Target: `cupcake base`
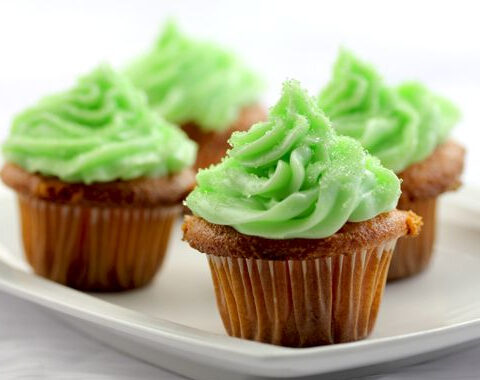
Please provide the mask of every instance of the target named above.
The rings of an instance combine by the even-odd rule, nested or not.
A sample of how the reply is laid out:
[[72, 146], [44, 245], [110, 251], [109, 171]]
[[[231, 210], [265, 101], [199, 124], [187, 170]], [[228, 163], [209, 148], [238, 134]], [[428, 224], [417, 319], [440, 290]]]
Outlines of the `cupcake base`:
[[460, 185], [460, 178], [463, 168], [465, 151], [462, 146], [453, 141], [449, 141], [437, 147], [435, 151], [425, 160], [412, 165], [398, 175], [402, 180], [402, 193], [397, 208], [401, 210], [411, 210], [422, 217], [423, 221], [422, 232], [415, 239], [399, 239], [393, 255], [388, 277], [388, 281], [403, 279], [422, 272], [427, 268], [431, 260], [435, 240], [436, 218], [436, 207], [437, 199], [442, 193], [457, 189]]
[[181, 206], [143, 208], [121, 207], [101, 207], [61, 204], [20, 195], [19, 203], [22, 226], [22, 237], [26, 258], [36, 273], [53, 281], [78, 289], [88, 291], [118, 291], [141, 287], [151, 281], [164, 259], [172, 224], [180, 212]]
[[284, 346], [303, 347], [354, 341], [365, 338], [373, 329], [378, 312], [395, 243], [399, 237], [418, 233], [421, 222], [414, 213], [395, 210], [361, 223], [348, 223], [334, 235], [323, 239], [298, 239], [276, 240], [242, 234], [230, 227], [212, 224], [196, 216], [187, 216], [183, 225], [184, 239], [194, 248], [207, 254], [216, 295], [217, 305], [227, 333], [231, 336]]
[[195, 141], [198, 145], [197, 158], [195, 166], [196, 170], [208, 167], [212, 164], [218, 163], [224, 157], [229, 146], [228, 141], [232, 133], [236, 131], [244, 131], [249, 129], [254, 123], [265, 120], [266, 116], [264, 108], [259, 105], [254, 105], [245, 108], [241, 111], [238, 118], [228, 129], [221, 131], [204, 131], [194, 123], [185, 124], [181, 127], [187, 134], [189, 138]]
[[363, 339], [370, 334], [375, 323], [384, 289], [389, 265], [395, 241], [390, 241], [374, 249], [362, 250], [343, 255], [313, 259], [281, 261], [222, 257], [208, 255], [218, 308], [228, 335], [283, 346], [302, 347], [347, 342]]
[[7, 162], [0, 173], [2, 180], [17, 192], [19, 204], [23, 244], [26, 257], [36, 273], [59, 283], [85, 291], [117, 291], [135, 288], [145, 285], [153, 278], [164, 258], [173, 222], [182, 210], [181, 202], [194, 184], [194, 172], [189, 169], [169, 176], [154, 178], [140, 178], [128, 181], [117, 181], [89, 184], [64, 182], [54, 177], [27, 172], [16, 165]]
[[401, 199], [398, 205], [398, 209], [411, 210], [421, 216], [424, 224], [420, 233], [416, 238], [410, 239], [399, 239], [394, 252], [387, 280], [392, 281], [412, 276], [425, 270], [429, 264], [432, 256], [435, 238], [436, 218], [436, 210], [437, 198], [415, 201], [409, 201], [405, 199]]

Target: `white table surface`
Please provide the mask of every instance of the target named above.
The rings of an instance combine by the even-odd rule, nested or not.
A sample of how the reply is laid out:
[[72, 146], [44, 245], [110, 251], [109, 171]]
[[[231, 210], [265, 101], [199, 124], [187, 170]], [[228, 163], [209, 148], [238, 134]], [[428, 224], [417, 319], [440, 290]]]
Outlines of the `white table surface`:
[[[97, 1], [67, 2], [59, 0], [37, 1], [0, 2], [0, 140], [6, 136], [10, 120], [14, 114], [46, 93], [68, 86], [72, 79], [104, 59], [120, 67], [132, 56], [148, 46], [165, 16], [175, 16], [188, 31], [219, 40], [233, 47], [264, 74], [270, 86], [265, 99], [268, 105], [276, 99], [281, 81], [288, 77], [300, 79], [305, 86], [315, 93], [327, 79], [338, 47], [342, 44], [374, 62], [390, 81], [417, 78], [454, 99], [463, 111], [463, 119], [453, 134], [469, 148], [468, 163], [465, 174], [466, 182], [480, 185], [479, 117], [480, 57], [478, 7], [474, 2], [459, 1], [442, 3], [435, 1], [405, 1], [398, 3], [375, 1], [350, 2], [264, 1], [245, 0], [240, 2], [179, 0], [157, 1]], [[0, 292], [0, 379], [182, 379], [175, 375], [128, 357], [73, 330], [41, 308]], [[368, 379], [456, 379], [463, 380], [480, 378], [480, 346], [419, 365], [400, 369], [393, 373], [374, 375]]]
[[[44, 309], [0, 292], [0, 379], [7, 379], [98, 380], [116, 379], [159, 380], [180, 380], [184, 378], [126, 356], [83, 335], [62, 322]], [[361, 379], [404, 380], [408, 379], [463, 380], [478, 379], [480, 375], [480, 345], [472, 349], [461, 351], [455, 354], [422, 364], [404, 368], [392, 373], [379, 374]]]

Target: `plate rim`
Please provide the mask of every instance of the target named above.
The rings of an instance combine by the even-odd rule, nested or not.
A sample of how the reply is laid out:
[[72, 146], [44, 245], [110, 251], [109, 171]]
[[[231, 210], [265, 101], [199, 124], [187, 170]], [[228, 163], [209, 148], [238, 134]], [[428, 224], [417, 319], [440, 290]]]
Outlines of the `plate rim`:
[[[394, 361], [446, 348], [480, 339], [480, 318], [416, 332], [390, 337], [386, 337], [334, 345], [305, 348], [294, 348], [275, 346], [212, 333], [139, 312], [102, 300], [90, 295], [47, 280], [32, 273], [27, 273], [11, 266], [1, 257], [9, 254], [0, 242], [0, 289], [6, 292], [66, 315], [90, 322], [118, 332], [135, 336], [167, 349], [172, 348], [183, 351], [183, 355], [194, 354], [199, 362], [208, 359], [220, 367], [254, 375], [286, 377], [293, 376], [303, 376], [340, 371]], [[473, 186], [465, 186], [458, 198], [470, 198], [480, 193], [480, 188]], [[480, 213], [480, 209], [462, 208], [461, 212]]]

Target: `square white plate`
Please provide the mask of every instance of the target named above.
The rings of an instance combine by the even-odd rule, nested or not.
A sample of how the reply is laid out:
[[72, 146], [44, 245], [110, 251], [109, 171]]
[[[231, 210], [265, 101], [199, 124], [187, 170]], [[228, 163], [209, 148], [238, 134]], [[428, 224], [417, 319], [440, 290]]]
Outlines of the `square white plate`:
[[461, 191], [442, 197], [435, 261], [427, 272], [414, 278], [388, 285], [374, 332], [370, 338], [361, 342], [301, 349], [286, 348], [246, 341], [226, 336], [216, 308], [213, 290], [205, 257], [189, 248], [187, 244], [180, 241], [180, 221], [173, 232], [166, 262], [153, 284], [141, 290], [115, 294], [85, 294], [43, 279], [33, 274], [23, 260], [20, 246], [16, 204], [13, 196], [0, 197], [0, 289], [44, 306], [57, 312], [73, 325], [120, 350], [156, 365], [196, 379], [265, 378], [296, 378], [341, 373], [345, 376], [365, 374], [378, 370], [428, 359], [480, 339], [480, 189], [465, 188]]

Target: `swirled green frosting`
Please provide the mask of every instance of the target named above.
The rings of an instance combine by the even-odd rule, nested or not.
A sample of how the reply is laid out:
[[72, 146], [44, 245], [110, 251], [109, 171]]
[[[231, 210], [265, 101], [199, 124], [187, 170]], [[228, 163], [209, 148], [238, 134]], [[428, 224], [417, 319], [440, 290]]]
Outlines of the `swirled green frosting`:
[[236, 120], [242, 108], [257, 101], [263, 86], [258, 76], [250, 70], [234, 55], [230, 52], [210, 43], [193, 40], [182, 34], [173, 22], [169, 22], [151, 51], [130, 65], [126, 72], [135, 85], [146, 92], [151, 107], [157, 111], [169, 121], [179, 124], [193, 122], [203, 130], [223, 130], [229, 128], [232, 122]]
[[169, 173], [177, 172], [191, 165], [195, 161], [196, 145], [185, 136], [179, 129], [163, 120], [149, 108], [144, 94], [138, 90], [123, 76], [104, 64], [88, 75], [79, 79], [77, 85], [69, 91], [45, 98], [36, 105], [20, 114], [14, 119], [10, 134], [3, 146], [3, 150], [6, 160], [16, 163], [28, 171], [56, 176], [67, 182], [81, 182], [86, 183], [110, 181], [118, 179], [127, 180], [142, 176], [163, 176]]
[[382, 164], [398, 173], [411, 164], [423, 160], [432, 153], [436, 146], [445, 141], [450, 131], [459, 118], [459, 113], [456, 107], [447, 100], [431, 92], [424, 86], [418, 83], [405, 83], [396, 88], [387, 86], [373, 67], [357, 59], [350, 52], [342, 51], [334, 67], [332, 80], [323, 90], [318, 98], [319, 105], [332, 121], [335, 128], [339, 133], [356, 138], [372, 154], [380, 158]]
[[400, 182], [393, 172], [382, 167], [378, 159], [368, 155], [359, 142], [347, 137], [337, 135], [313, 98], [309, 97], [296, 81], [288, 81], [284, 84], [282, 97], [270, 111], [268, 121], [255, 124], [249, 131], [233, 133], [230, 142], [232, 148], [221, 163], [197, 173], [197, 188], [187, 197], [186, 204], [195, 213], [213, 224], [230, 225], [241, 233], [276, 239], [301, 238], [322, 238], [334, 234], [348, 221], [357, 222], [367, 220], [381, 213], [395, 208], [400, 194]]

